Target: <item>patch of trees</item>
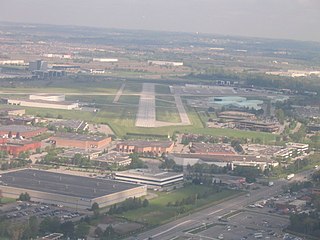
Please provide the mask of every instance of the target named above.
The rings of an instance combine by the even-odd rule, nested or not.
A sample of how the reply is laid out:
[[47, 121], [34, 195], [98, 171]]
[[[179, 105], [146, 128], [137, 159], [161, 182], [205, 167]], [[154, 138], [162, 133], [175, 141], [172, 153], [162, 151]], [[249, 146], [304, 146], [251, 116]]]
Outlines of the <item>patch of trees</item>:
[[290, 224], [288, 228], [289, 229], [295, 232], [297, 232], [309, 235], [320, 238], [320, 217], [318, 213], [316, 212], [312, 212], [314, 213], [306, 214], [307, 213], [299, 214], [292, 214], [290, 217]]
[[31, 198], [29, 194], [27, 192], [25, 193], [21, 193], [19, 196], [18, 200], [23, 201], [30, 201]]
[[127, 168], [131, 169], [142, 168], [148, 168], [146, 164], [140, 159], [138, 154], [136, 153], [132, 153], [131, 155], [130, 153], [131, 160], [132, 160], [130, 164]]
[[116, 232], [112, 226], [113, 225], [108, 225], [104, 232], [100, 227], [97, 227], [94, 232], [95, 236], [102, 240], [111, 240], [118, 239], [120, 237], [118, 233]]
[[13, 160], [9, 162], [5, 162], [1, 164], [1, 170], [6, 170], [15, 168], [19, 168], [24, 167], [31, 163], [31, 160], [30, 160], [17, 159]]
[[175, 172], [182, 172], [183, 170], [183, 166], [179, 165], [176, 164], [174, 160], [166, 158], [165, 158], [164, 162], [161, 163], [159, 167], [160, 169], [164, 169], [171, 170]]
[[234, 170], [234, 175], [244, 177], [246, 178], [246, 182], [250, 183], [255, 182], [257, 177], [261, 174], [261, 170], [255, 167], [247, 166], [237, 166]]
[[0, 219], [0, 237], [13, 240], [28, 239], [36, 239], [40, 235], [44, 235], [50, 233], [59, 232], [64, 234], [64, 237], [73, 239], [84, 238], [88, 235], [90, 226], [85, 222], [81, 221], [76, 227], [73, 222], [69, 221], [61, 223], [59, 219], [55, 217], [53, 218], [47, 217], [40, 222], [36, 216], [31, 216], [28, 221], [24, 222], [20, 222], [18, 223], [10, 220]]
[[228, 172], [226, 171], [228, 170], [224, 167], [220, 167], [216, 165], [212, 164], [207, 164], [205, 163], [201, 164], [197, 163], [192, 166], [190, 165], [187, 166], [187, 170], [189, 174], [190, 174], [194, 173], [199, 175], [206, 174], [220, 174]]
[[127, 211], [136, 209], [144, 207], [146, 207], [149, 205], [149, 201], [146, 199], [142, 200], [141, 198], [137, 198], [133, 197], [135, 198], [129, 198], [125, 200], [125, 201], [118, 204], [115, 204], [111, 206], [108, 212], [110, 214], [119, 214]]

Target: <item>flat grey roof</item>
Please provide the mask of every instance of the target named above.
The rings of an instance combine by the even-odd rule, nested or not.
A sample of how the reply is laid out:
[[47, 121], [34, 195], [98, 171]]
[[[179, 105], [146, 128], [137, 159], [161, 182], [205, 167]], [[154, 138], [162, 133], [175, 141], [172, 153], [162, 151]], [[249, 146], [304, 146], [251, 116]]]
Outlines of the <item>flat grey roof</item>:
[[29, 190], [33, 190], [37, 191], [63, 195], [88, 199], [92, 199], [119, 192], [135, 188], [141, 185], [120, 182], [111, 180], [101, 179], [70, 175], [39, 170], [27, 169], [5, 173], [2, 174], [1, 181], [9, 187], [21, 188], [25, 193]]
[[104, 136], [90, 135], [81, 134], [73, 133], [63, 133], [59, 134], [56, 135], [51, 138], [58, 138], [71, 140], [88, 141], [100, 141], [105, 139], [109, 137], [108, 136]]
[[171, 172], [163, 171], [159, 170], [139, 169], [132, 169], [130, 170], [118, 172], [115, 173], [116, 175], [117, 176], [137, 178], [153, 179], [160, 180], [164, 180], [174, 178], [181, 176], [183, 176], [183, 173]]
[[0, 126], [0, 131], [8, 131], [24, 133], [25, 132], [33, 131], [41, 129], [44, 129], [42, 128], [30, 126], [20, 125], [6, 125], [4, 126]]

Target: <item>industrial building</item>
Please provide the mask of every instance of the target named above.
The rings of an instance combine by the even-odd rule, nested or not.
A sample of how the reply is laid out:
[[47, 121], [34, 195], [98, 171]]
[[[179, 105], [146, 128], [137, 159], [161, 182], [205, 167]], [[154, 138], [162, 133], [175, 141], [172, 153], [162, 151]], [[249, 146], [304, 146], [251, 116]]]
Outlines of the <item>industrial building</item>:
[[145, 196], [147, 194], [147, 190], [146, 186], [121, 182], [110, 180], [85, 177], [30, 169], [25, 169], [23, 170], [13, 171], [2, 174], [0, 188], [3, 197], [18, 198], [21, 193], [27, 192], [31, 196], [31, 201], [61, 205], [78, 209], [87, 209], [91, 208], [93, 203], [98, 203], [99, 207], [106, 207], [123, 201], [128, 198]]
[[146, 169], [130, 169], [132, 170], [117, 172], [115, 174], [115, 179], [120, 181], [132, 183], [136, 183], [145, 185], [149, 188], [160, 190], [168, 190], [173, 189], [173, 188], [178, 186], [182, 186], [184, 180], [183, 173], [170, 172], [162, 171], [157, 171]]
[[4, 137], [21, 138], [31, 138], [39, 135], [47, 131], [47, 128], [35, 127], [31, 126], [17, 125], [10, 125], [6, 126], [0, 126], [0, 136]]
[[87, 129], [89, 126], [87, 122], [80, 120], [56, 120], [58, 121], [51, 122], [50, 121], [49, 126], [59, 129], [63, 128], [64, 129], [69, 129], [74, 131], [83, 130], [83, 131]]
[[236, 153], [233, 148], [229, 145], [225, 144], [215, 144], [207, 143], [199, 142], [201, 143], [196, 142], [192, 142], [190, 145], [190, 152], [193, 153], [203, 154], [222, 155], [235, 155]]
[[132, 141], [124, 141], [117, 144], [117, 151], [121, 152], [134, 153], [132, 152], [147, 154], [151, 154], [158, 155], [170, 153], [173, 149], [174, 145], [174, 142], [170, 141], [150, 141], [134, 140], [136, 141], [130, 140]]
[[278, 124], [272, 122], [256, 121], [245, 120], [241, 120], [239, 121], [235, 121], [234, 123], [236, 128], [241, 129], [249, 130], [253, 131], [270, 132], [272, 133], [278, 131], [279, 129], [279, 125], [276, 125]]
[[248, 155], [223, 155], [201, 154], [191, 154], [193, 153], [187, 154], [175, 153], [169, 155], [169, 158], [175, 161], [176, 164], [184, 166], [191, 165], [191, 166], [198, 163], [200, 164], [204, 163], [209, 164], [213, 164], [218, 166], [223, 167], [227, 166], [227, 164], [231, 164], [235, 166], [248, 166], [259, 167], [263, 171], [267, 167], [271, 166], [275, 167], [279, 165], [278, 161], [274, 161], [265, 157]]
[[47, 71], [48, 67], [48, 63], [45, 61], [39, 60], [37, 60], [33, 62], [29, 62], [29, 71], [33, 72], [36, 71]]
[[0, 124], [3, 125], [30, 125], [36, 121], [37, 120], [33, 117], [17, 116], [1, 116], [0, 114]]
[[6, 152], [10, 155], [12, 155], [15, 157], [19, 156], [20, 153], [28, 151], [34, 151], [41, 148], [41, 142], [34, 141], [30, 141], [15, 139], [11, 139], [4, 138], [0, 139], [0, 151], [2, 151]]
[[58, 147], [68, 147], [77, 148], [88, 149], [92, 148], [101, 149], [106, 147], [112, 141], [111, 137], [101, 136], [87, 135], [83, 134], [69, 133], [62, 133], [55, 136], [51, 137], [51, 141]]

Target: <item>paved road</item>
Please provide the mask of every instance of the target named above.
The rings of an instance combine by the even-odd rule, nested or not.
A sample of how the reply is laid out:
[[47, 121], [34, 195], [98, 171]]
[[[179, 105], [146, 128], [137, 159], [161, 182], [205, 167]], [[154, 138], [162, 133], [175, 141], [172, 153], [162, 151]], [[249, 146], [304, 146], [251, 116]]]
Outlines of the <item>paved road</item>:
[[[199, 226], [207, 221], [218, 220], [219, 216], [222, 216], [232, 211], [241, 209], [250, 204], [262, 199], [266, 199], [270, 197], [278, 194], [282, 192], [282, 187], [287, 184], [289, 184], [287, 180], [282, 179], [280, 180], [274, 181], [275, 186], [271, 187], [262, 187], [261, 189], [252, 191], [250, 197], [244, 196], [240, 196], [229, 200], [214, 206], [208, 208], [187, 216], [158, 227], [145, 232], [138, 235], [138, 237], [133, 239], [146, 240], [150, 237], [154, 240], [167, 240], [172, 239], [178, 236], [184, 236], [185, 234], [184, 230]], [[293, 180], [302, 180], [313, 171], [307, 171], [296, 175]]]
[[122, 94], [126, 84], [127, 83], [123, 82], [116, 95], [113, 101], [113, 103], [117, 103], [119, 100]]

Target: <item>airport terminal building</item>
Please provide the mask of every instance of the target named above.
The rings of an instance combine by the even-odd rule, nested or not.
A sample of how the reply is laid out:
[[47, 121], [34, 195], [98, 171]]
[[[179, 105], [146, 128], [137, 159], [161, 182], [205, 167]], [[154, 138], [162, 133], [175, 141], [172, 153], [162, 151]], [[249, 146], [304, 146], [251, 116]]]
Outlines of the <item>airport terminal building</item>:
[[121, 202], [130, 197], [140, 197], [147, 194], [147, 190], [146, 186], [136, 184], [120, 182], [111, 180], [100, 179], [70, 175], [46, 171], [27, 169], [3, 173], [1, 177], [0, 188], [3, 197], [18, 198], [21, 193], [27, 192], [31, 196], [31, 201], [44, 203], [61, 205], [78, 209], [86, 209], [90, 208], [94, 202], [98, 203], [100, 207], [104, 207]]

